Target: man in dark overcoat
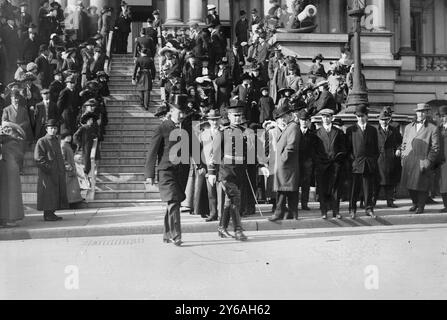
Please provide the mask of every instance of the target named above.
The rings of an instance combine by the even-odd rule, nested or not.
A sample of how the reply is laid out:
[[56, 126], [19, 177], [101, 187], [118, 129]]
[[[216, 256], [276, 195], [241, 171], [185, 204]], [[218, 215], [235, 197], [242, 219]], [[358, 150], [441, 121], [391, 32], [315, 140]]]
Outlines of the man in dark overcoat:
[[155, 80], [156, 72], [155, 66], [153, 58], [148, 56], [149, 49], [143, 48], [141, 52], [141, 55], [136, 61], [132, 81], [135, 86], [136, 84], [136, 90], [140, 92], [141, 98], [141, 102], [142, 106], [147, 110], [149, 109], [150, 95], [152, 88], [152, 81]]
[[244, 74], [242, 78], [242, 83], [234, 88], [232, 92], [232, 98], [233, 102], [238, 101], [245, 103], [245, 118], [250, 125], [254, 120], [252, 116], [254, 112], [253, 113], [256, 104], [258, 100], [259, 96], [252, 84], [252, 78], [249, 74]]
[[332, 124], [334, 111], [330, 109], [323, 109], [320, 113], [322, 120], [322, 127], [316, 131], [317, 143], [315, 150], [316, 172], [317, 187], [318, 191], [321, 211], [323, 219], [327, 219], [327, 212], [332, 209], [334, 218], [341, 219], [342, 217], [339, 212], [342, 183], [342, 171], [346, 157], [346, 148], [345, 135], [342, 130], [338, 129]]
[[402, 169], [401, 184], [408, 189], [413, 205], [410, 209], [410, 212], [415, 212], [418, 214], [423, 214], [425, 208], [425, 204], [432, 181], [433, 168], [438, 160], [439, 154], [439, 129], [427, 119], [427, 113], [432, 109], [426, 104], [418, 104], [415, 110], [417, 119], [406, 126], [401, 149], [402, 151]]
[[308, 207], [310, 188], [314, 171], [315, 153], [315, 148], [318, 142], [315, 133], [311, 128], [310, 113], [304, 109], [303, 109], [298, 112], [298, 120], [300, 127], [299, 133], [300, 138], [299, 151], [300, 183], [301, 191], [301, 209], [307, 211], [311, 209]]
[[361, 190], [363, 190], [366, 214], [367, 215], [375, 218], [374, 211], [374, 204], [373, 199], [376, 175], [378, 171], [377, 161], [379, 156], [377, 129], [368, 123], [368, 109], [366, 105], [362, 104], [356, 107], [355, 113], [358, 123], [348, 128], [346, 133], [347, 139], [347, 145], [348, 155], [352, 161], [352, 184], [350, 204], [350, 213], [353, 220], [356, 216], [357, 204]]
[[276, 144], [276, 154], [274, 180], [274, 189], [277, 193], [277, 206], [274, 215], [269, 218], [270, 221], [283, 220], [286, 212], [286, 202], [288, 205], [289, 213], [292, 214], [294, 219], [298, 220], [298, 204], [299, 200], [298, 195], [300, 181], [299, 178], [300, 174], [299, 161], [299, 149], [301, 136], [299, 133], [300, 129], [297, 123], [293, 121], [292, 109], [286, 104], [279, 108], [275, 114], [275, 119], [280, 132]]
[[440, 213], [447, 213], [447, 107], [445, 104], [444, 106], [440, 106], [439, 111], [441, 119], [440, 130], [440, 157], [439, 155], [440, 163], [440, 192], [442, 197], [444, 208], [440, 210]]
[[176, 141], [171, 141], [170, 136], [173, 131], [180, 128], [179, 135], [180, 140], [180, 131], [182, 135], [181, 144], [183, 148], [189, 148], [189, 139], [183, 136], [184, 132], [182, 127], [186, 112], [188, 95], [174, 95], [171, 103], [169, 103], [171, 117], [160, 124], [157, 128], [152, 138], [152, 142], [148, 151], [145, 168], [145, 172], [146, 182], [152, 186], [155, 182], [155, 168], [158, 159], [158, 173], [160, 194], [162, 201], [167, 203], [166, 211], [164, 221], [164, 242], [172, 242], [179, 247], [182, 243], [180, 212], [180, 204], [185, 198], [185, 191], [189, 170], [189, 152], [185, 155], [180, 150], [180, 158], [173, 159], [170, 155], [171, 149], [180, 142]]
[[76, 121], [78, 113], [79, 106], [78, 104], [79, 100], [74, 96], [78, 93], [75, 92], [75, 79], [71, 76], [65, 78], [66, 88], [62, 90], [59, 96], [57, 103], [58, 111], [62, 119], [61, 130], [66, 130], [71, 132], [75, 132], [76, 128]]
[[127, 53], [127, 46], [129, 33], [131, 32], [131, 28], [132, 16], [126, 2], [121, 0], [121, 10], [119, 14], [115, 23], [116, 45], [116, 53], [123, 54]]
[[39, 56], [36, 58], [35, 62], [37, 66], [37, 73], [38, 71], [37, 77], [41, 84], [43, 89], [48, 89], [53, 79], [53, 74], [52, 67], [49, 60], [49, 54], [48, 45], [44, 44], [42, 44], [39, 49]]
[[393, 199], [395, 187], [399, 184], [401, 172], [400, 149], [402, 142], [402, 136], [398, 127], [391, 125], [392, 115], [384, 109], [379, 115], [378, 138], [379, 155], [378, 162], [379, 175], [377, 177], [377, 183], [375, 193], [375, 203], [378, 198], [380, 193], [380, 189], [384, 189], [386, 199], [388, 208], [397, 208]]
[[57, 106], [55, 102], [50, 101], [50, 93], [49, 89], [42, 89], [41, 94], [43, 101], [39, 102], [35, 107], [35, 111], [30, 118], [31, 125], [33, 129], [34, 137], [35, 142], [46, 135], [46, 124], [49, 119], [59, 120], [59, 115], [57, 110]]
[[38, 140], [34, 152], [34, 156], [38, 169], [37, 200], [37, 210], [44, 212], [44, 221], [58, 221], [63, 219], [55, 214], [55, 211], [69, 208], [67, 196], [65, 173], [65, 168], [59, 140], [57, 136], [58, 124], [57, 120], [51, 119], [46, 123], [46, 128], [47, 134]]
[[[236, 41], [239, 43], [246, 42], [248, 43], [249, 35], [249, 24], [245, 10], [241, 10], [240, 13], [240, 18], [237, 22], [235, 28]], [[244, 52], [245, 56], [247, 54], [247, 50], [245, 50]]]
[[153, 58], [155, 57], [156, 51], [156, 42], [154, 42], [153, 38], [148, 35], [147, 33], [147, 29], [143, 28], [142, 28], [140, 33], [140, 37], [137, 37], [135, 41], [136, 45], [135, 46], [135, 58], [138, 58], [143, 48], [147, 48], [149, 51], [149, 56]]

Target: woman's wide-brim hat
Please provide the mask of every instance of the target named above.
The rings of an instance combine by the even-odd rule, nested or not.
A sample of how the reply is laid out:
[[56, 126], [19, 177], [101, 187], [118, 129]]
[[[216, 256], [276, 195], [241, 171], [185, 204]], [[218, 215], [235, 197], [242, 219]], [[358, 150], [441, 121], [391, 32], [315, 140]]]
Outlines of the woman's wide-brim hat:
[[161, 56], [167, 53], [168, 52], [173, 53], [177, 53], [177, 50], [172, 46], [173, 47], [169, 46], [166, 46], [164, 47], [160, 50], [159, 55]]
[[283, 88], [277, 92], [279, 93], [277, 94], [285, 94], [286, 92], [290, 92], [292, 96], [296, 91], [294, 89], [290, 88]]
[[324, 58], [322, 54], [321, 53], [317, 55], [312, 59], [313, 64], [314, 62], [315, 64], [316, 60], [320, 59], [318, 60], [324, 61]]
[[431, 108], [428, 104], [422, 103], [418, 104], [417, 103], [417, 108], [413, 110], [416, 112], [421, 111], [430, 111], [431, 109]]
[[93, 112], [88, 112], [84, 114], [81, 117], [81, 123], [83, 124], [88, 123], [86, 122], [90, 119], [94, 119], [92, 120], [94, 121], [98, 120], [98, 116]]
[[173, 99], [169, 104], [169, 106], [177, 109], [181, 111], [186, 111], [187, 109], [188, 99], [188, 95], [184, 94], [178, 94], [174, 95]]
[[1, 135], [7, 135], [13, 138], [20, 140], [25, 140], [26, 136], [26, 134], [24, 131], [18, 124], [10, 122], [4, 121], [6, 122], [1, 123], [1, 129], [2, 127]]

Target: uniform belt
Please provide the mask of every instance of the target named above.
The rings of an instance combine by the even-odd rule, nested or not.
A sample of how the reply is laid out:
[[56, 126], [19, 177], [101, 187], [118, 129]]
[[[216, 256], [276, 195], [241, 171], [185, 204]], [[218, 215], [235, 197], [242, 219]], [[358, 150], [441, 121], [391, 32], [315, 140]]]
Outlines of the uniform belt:
[[240, 156], [234, 156], [228, 155], [224, 155], [224, 158], [227, 159], [237, 161], [244, 161], [244, 157]]

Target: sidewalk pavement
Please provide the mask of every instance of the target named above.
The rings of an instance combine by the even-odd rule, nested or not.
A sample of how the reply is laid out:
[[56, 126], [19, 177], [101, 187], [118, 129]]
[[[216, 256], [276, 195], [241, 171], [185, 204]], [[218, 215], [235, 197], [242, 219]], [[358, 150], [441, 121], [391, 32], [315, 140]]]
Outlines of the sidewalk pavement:
[[[95, 209], [85, 209], [61, 211], [55, 212], [65, 219], [57, 222], [43, 222], [43, 213], [33, 210], [26, 211], [24, 220], [19, 222], [19, 226], [14, 228], [0, 228], [0, 240], [17, 240], [59, 238], [151, 234], [163, 234], [164, 208], [163, 204], [155, 204], [148, 207], [113, 208]], [[341, 208], [342, 220], [331, 219], [331, 212], [328, 220], [322, 220], [318, 203], [310, 203], [311, 211], [299, 211], [299, 220], [285, 220], [277, 222], [271, 222], [267, 219], [271, 214], [271, 205], [260, 205], [263, 217], [258, 211], [256, 215], [243, 218], [243, 228], [248, 231], [255, 231], [322, 228], [378, 226], [447, 223], [447, 214], [438, 213], [443, 207], [441, 200], [437, 205], [427, 205], [424, 214], [418, 215], [407, 212], [412, 203], [407, 199], [395, 201], [399, 208], [395, 209], [387, 209], [385, 201], [379, 201], [375, 211], [377, 219], [365, 216], [364, 211], [359, 209], [357, 213], [358, 217], [354, 220], [348, 217], [347, 203], [343, 202]], [[218, 222], [207, 222], [198, 215], [191, 215], [187, 212], [182, 212], [182, 233], [217, 232]], [[232, 231], [231, 222], [229, 230]]]

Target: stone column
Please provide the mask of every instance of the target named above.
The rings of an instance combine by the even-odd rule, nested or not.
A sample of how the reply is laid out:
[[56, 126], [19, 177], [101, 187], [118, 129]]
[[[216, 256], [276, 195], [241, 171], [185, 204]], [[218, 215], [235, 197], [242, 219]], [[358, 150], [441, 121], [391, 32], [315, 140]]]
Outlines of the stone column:
[[401, 21], [400, 30], [400, 37], [401, 45], [400, 52], [412, 52], [411, 47], [411, 17], [410, 12], [411, 14], [410, 0], [400, 0], [400, 23]]
[[376, 19], [376, 21], [374, 21], [374, 28], [378, 31], [382, 31], [386, 30], [386, 26], [385, 5], [385, 0], [373, 0], [373, 6], [374, 4], [376, 10], [378, 10], [377, 14], [375, 15]]
[[341, 31], [341, 0], [332, 0], [330, 1], [329, 2], [329, 15], [328, 13], [329, 19], [329, 33], [340, 33]]
[[401, 43], [399, 53], [401, 57], [402, 63], [402, 70], [416, 70], [416, 56], [414, 52], [411, 47], [411, 4], [410, 0], [400, 0], [400, 41]]
[[203, 11], [202, 0], [190, 0], [189, 3], [189, 23], [203, 23]]
[[446, 52], [445, 28], [445, 23], [444, 19], [445, 11], [445, 5], [444, 0], [434, 0], [434, 26], [435, 50], [435, 54], [445, 54]]
[[181, 19], [181, 0], [166, 0], [166, 24], [181, 24], [183, 23]]

